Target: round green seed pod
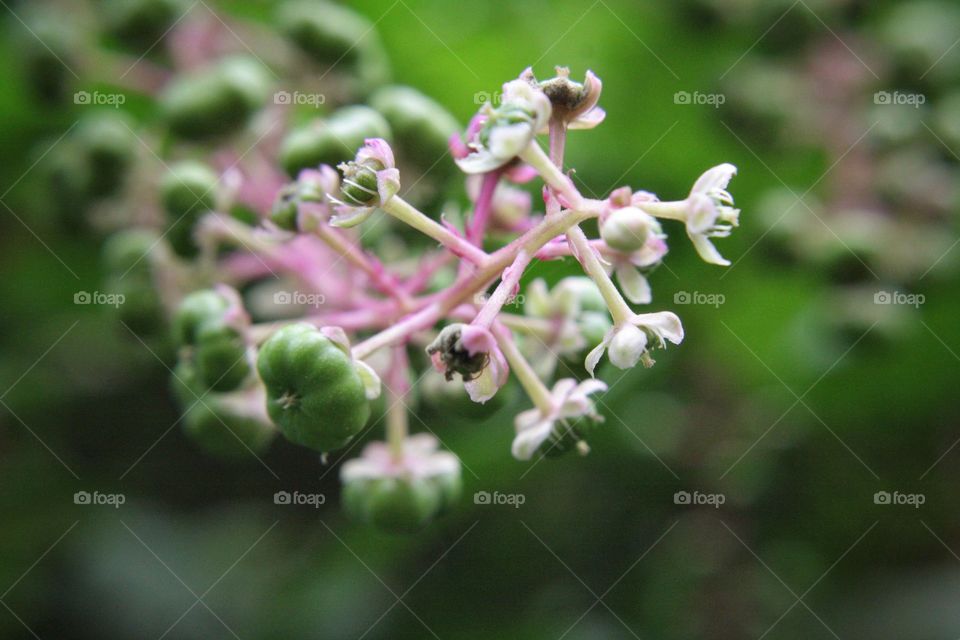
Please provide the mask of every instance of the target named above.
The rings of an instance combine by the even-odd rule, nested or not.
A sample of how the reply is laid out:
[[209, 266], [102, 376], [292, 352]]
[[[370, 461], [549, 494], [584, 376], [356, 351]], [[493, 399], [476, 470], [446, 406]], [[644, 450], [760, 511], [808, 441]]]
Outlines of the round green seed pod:
[[182, 300], [173, 320], [173, 336], [175, 343], [179, 346], [196, 346], [201, 328], [208, 322], [217, 322], [221, 320], [229, 307], [229, 301], [222, 295], [215, 291], [207, 289], [194, 292], [188, 295]]
[[278, 18], [280, 30], [299, 49], [321, 68], [340, 71], [351, 82], [353, 91], [363, 94], [386, 81], [389, 75], [389, 65], [385, 51], [372, 23], [363, 16], [348, 8], [324, 1], [309, 0], [297, 2], [287, 2], [281, 7]]
[[588, 417], [584, 417], [569, 423], [555, 423], [552, 435], [539, 446], [538, 453], [551, 458], [563, 455], [576, 448], [581, 441], [586, 442], [596, 429], [599, 422]]
[[283, 141], [280, 152], [280, 162], [290, 176], [296, 176], [300, 170], [326, 164], [333, 166], [353, 159], [359, 149], [367, 138], [383, 138], [389, 140], [393, 137], [390, 126], [380, 113], [368, 107], [359, 105], [340, 108], [325, 120], [318, 119], [290, 132]]
[[202, 324], [197, 332], [197, 338], [194, 353], [198, 382], [205, 388], [221, 392], [234, 390], [239, 387], [250, 374], [251, 368], [247, 356], [248, 349], [243, 337], [237, 329], [220, 320], [211, 320]]
[[134, 160], [137, 142], [128, 118], [120, 113], [103, 111], [86, 117], [77, 125], [74, 140], [83, 157], [87, 169], [85, 189], [89, 196], [97, 198], [113, 194], [118, 190]]
[[269, 95], [270, 81], [268, 72], [257, 60], [242, 57], [226, 58], [212, 66], [202, 69], [178, 79], [166, 90], [161, 98], [161, 108], [165, 120], [174, 134], [184, 138], [198, 140], [221, 136], [232, 132], [244, 126], [254, 112], [265, 104]]
[[260, 349], [257, 365], [260, 376], [267, 388], [267, 407], [269, 415], [288, 439], [295, 443], [323, 452], [337, 449], [345, 445], [363, 429], [371, 412], [363, 383], [350, 356], [313, 326], [304, 322], [284, 327], [271, 336]]
[[149, 253], [154, 250], [159, 239], [155, 232], [145, 229], [130, 229], [116, 232], [109, 237], [104, 244], [102, 251], [102, 264], [108, 273], [123, 276], [135, 271], [149, 274], [150, 268]]
[[460, 124], [442, 105], [422, 93], [410, 87], [393, 85], [380, 88], [371, 95], [369, 104], [382, 114], [389, 124], [398, 146], [404, 156], [422, 170], [426, 170], [436, 165], [436, 169], [448, 168], [452, 171], [456, 166], [452, 163], [437, 163], [448, 151], [448, 143], [450, 136], [461, 130]]
[[160, 186], [160, 196], [170, 226], [166, 236], [175, 252], [179, 255], [186, 257], [194, 256], [198, 250], [193, 235], [195, 225], [202, 216], [216, 207], [216, 193], [218, 185], [218, 176], [211, 168], [202, 163], [194, 161], [184, 161], [173, 165], [163, 179]]
[[153, 48], [168, 32], [184, 11], [183, 1], [179, 0], [109, 0], [105, 5], [102, 15], [107, 19], [107, 31], [126, 47], [138, 52], [144, 52]]
[[164, 322], [163, 306], [155, 287], [151, 262], [149, 255], [157, 244], [158, 237], [154, 232], [143, 229], [133, 229], [116, 232], [108, 238], [102, 250], [102, 263], [106, 273], [105, 290], [123, 296], [123, 303], [117, 307], [118, 318], [138, 335], [155, 335], [162, 330]]
[[368, 523], [387, 533], [412, 533], [421, 529], [435, 517], [441, 508], [443, 500], [442, 493], [438, 484], [427, 479], [413, 479], [393, 477], [358, 480], [345, 484], [343, 495], [343, 503], [350, 516], [360, 521]]

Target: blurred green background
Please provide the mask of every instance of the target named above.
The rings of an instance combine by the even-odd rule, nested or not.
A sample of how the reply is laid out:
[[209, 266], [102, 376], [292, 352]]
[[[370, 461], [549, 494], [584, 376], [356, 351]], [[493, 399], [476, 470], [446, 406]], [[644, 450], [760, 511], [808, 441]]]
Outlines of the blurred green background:
[[[167, 354], [150, 352], [103, 307], [74, 305], [74, 293], [98, 289], [100, 241], [40, 206], [46, 187], [35, 169], [84, 107], [40, 104], [28, 91], [21, 47], [34, 36], [19, 16], [38, 3], [5, 3], [0, 103], [0, 259], [3, 265], [0, 376], [0, 634], [7, 638], [868, 638], [938, 639], [960, 637], [960, 520], [957, 386], [960, 379], [960, 300], [950, 252], [958, 232], [956, 199], [937, 216], [914, 215], [912, 199], [890, 207], [880, 178], [860, 190], [881, 202], [879, 217], [931, 228], [945, 251], [924, 249], [907, 234], [847, 237], [832, 207], [795, 206], [797, 196], [841, 200], [847, 186], [828, 177], [872, 154], [920, 148], [955, 182], [958, 145], [940, 128], [958, 123], [934, 98], [960, 88], [956, 73], [923, 73], [923, 69], [953, 69], [960, 49], [948, 39], [924, 66], [902, 65], [885, 37], [926, 44], [934, 36], [909, 30], [954, 19], [952, 3], [867, 2], [660, 3], [625, 0], [450, 3], [444, 0], [346, 2], [374, 21], [389, 53], [394, 79], [430, 94], [465, 123], [476, 110], [476, 93], [493, 91], [531, 64], [540, 78], [562, 63], [578, 78], [589, 67], [603, 79], [606, 122], [594, 131], [571, 133], [567, 159], [585, 193], [604, 195], [621, 184], [679, 199], [703, 170], [725, 161], [740, 168], [731, 188], [742, 211], [740, 230], [717, 246], [735, 264], [726, 270], [701, 263], [677, 227], [668, 226], [672, 253], [651, 279], [655, 309], [675, 310], [688, 336], [649, 370], [603, 370], [611, 389], [600, 406], [607, 419], [588, 456], [520, 464], [508, 454], [516, 405], [477, 425], [423, 412], [422, 418], [464, 462], [466, 490], [460, 507], [416, 536], [388, 537], [349, 522], [339, 509], [336, 457], [325, 467], [314, 453], [279, 440], [263, 459], [228, 463], [204, 456], [183, 436], [168, 391]], [[919, 92], [928, 96], [915, 137], [874, 139], [834, 149], [816, 122], [840, 120], [829, 87], [802, 92], [795, 103], [757, 65], [813, 70], [820, 52], [833, 51], [827, 69], [869, 68], [857, 105], [872, 115], [875, 91]], [[270, 2], [195, 2], [192, 10], [269, 22]], [[776, 229], [782, 226], [830, 236], [830, 260], [797, 253]], [[319, 509], [276, 506], [272, 494], [281, 490], [322, 493], [328, 498]], [[121, 507], [74, 505], [77, 491], [124, 494]], [[923, 267], [907, 274], [879, 266], [890, 252], [907, 253]], [[923, 294], [922, 306], [874, 305], [875, 293]], [[478, 491], [523, 495], [522, 506], [474, 504]], [[723, 495], [722, 506], [677, 504], [676, 492]], [[921, 506], [876, 503], [875, 493], [923, 495]], [[762, 216], [769, 191], [787, 186], [794, 200]], [[724, 96], [724, 105], [678, 103], [677, 92]], [[905, 4], [926, 7], [929, 22], [894, 16]], [[684, 294], [722, 295], [722, 305], [682, 304]], [[92, 86], [86, 67], [76, 67], [76, 87]], [[866, 114], [852, 132], [851, 143], [872, 126]], [[923, 185], [928, 168], [899, 177]], [[823, 120], [803, 118], [821, 106]]]

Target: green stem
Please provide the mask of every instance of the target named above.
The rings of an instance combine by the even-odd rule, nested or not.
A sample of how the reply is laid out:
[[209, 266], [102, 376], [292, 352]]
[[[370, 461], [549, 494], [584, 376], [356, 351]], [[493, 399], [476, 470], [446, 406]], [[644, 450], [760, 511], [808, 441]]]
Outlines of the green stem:
[[432, 219], [398, 196], [394, 196], [381, 206], [384, 211], [428, 236], [436, 240], [456, 254], [464, 257], [477, 265], [483, 265], [488, 261], [488, 256], [485, 252]]
[[553, 411], [553, 404], [549, 389], [544, 384], [520, 351], [508, 330], [502, 327], [494, 327], [494, 334], [501, 350], [521, 385], [536, 407], [545, 415]]
[[607, 273], [584, 233], [578, 225], [569, 229], [566, 233], [568, 239], [575, 249], [580, 262], [588, 276], [596, 283], [610, 311], [614, 324], [621, 324], [627, 322], [634, 314]]

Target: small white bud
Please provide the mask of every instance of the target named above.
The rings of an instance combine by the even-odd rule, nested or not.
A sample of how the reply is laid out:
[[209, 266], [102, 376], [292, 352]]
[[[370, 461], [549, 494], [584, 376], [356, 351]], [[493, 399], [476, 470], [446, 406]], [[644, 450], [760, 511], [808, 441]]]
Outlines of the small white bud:
[[621, 327], [616, 331], [611, 340], [608, 349], [608, 356], [612, 364], [621, 369], [629, 369], [635, 366], [646, 351], [647, 343], [647, 334], [641, 329], [633, 325], [628, 324]]
[[613, 211], [602, 225], [600, 231], [600, 235], [607, 245], [614, 249], [627, 253], [631, 253], [643, 247], [649, 236], [657, 228], [657, 222], [652, 216], [635, 207], [624, 207]]

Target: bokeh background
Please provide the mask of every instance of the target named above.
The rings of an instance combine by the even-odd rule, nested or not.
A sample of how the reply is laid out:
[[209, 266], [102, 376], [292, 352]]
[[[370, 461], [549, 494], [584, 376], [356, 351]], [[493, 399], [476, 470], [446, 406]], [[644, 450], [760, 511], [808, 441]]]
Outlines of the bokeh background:
[[[740, 230], [718, 247], [735, 264], [727, 270], [702, 264], [675, 227], [667, 264], [653, 275], [654, 307], [677, 311], [687, 330], [684, 344], [659, 355], [654, 369], [602, 373], [612, 386], [601, 407], [607, 419], [588, 456], [521, 464], [508, 455], [516, 404], [478, 425], [427, 411], [420, 416], [464, 462], [466, 490], [459, 508], [416, 536], [387, 536], [350, 522], [339, 509], [336, 459], [324, 467], [313, 452], [279, 440], [264, 458], [227, 463], [200, 453], [176, 426], [180, 413], [168, 395], [169, 354], [149, 351], [103, 307], [74, 305], [74, 293], [99, 288], [101, 235], [66, 221], [50, 207], [42, 163], [88, 106], [38, 99], [28, 61], [47, 35], [32, 22], [40, 11], [47, 27], [95, 31], [96, 20], [75, 20], [61, 5], [5, 1], [0, 104], [0, 301], [0, 635], [6, 638], [823, 638], [955, 638], [960, 634], [959, 407], [960, 339], [957, 255], [960, 129], [960, 8], [951, 2], [813, 0], [637, 2], [633, 0], [486, 1], [375, 0], [344, 3], [370, 18], [387, 47], [394, 81], [418, 87], [466, 123], [482, 97], [531, 64], [541, 78], [563, 63], [578, 77], [589, 67], [604, 80], [605, 124], [570, 137], [567, 160], [586, 194], [624, 185], [681, 198], [701, 171], [725, 161], [740, 167], [731, 189], [743, 211]], [[200, 0], [190, 10], [270, 25], [274, 3]], [[75, 65], [64, 80], [75, 89], [110, 85], [111, 77], [93, 63]], [[272, 494], [281, 490], [324, 493], [321, 508], [276, 506]], [[76, 491], [123, 494], [120, 508], [74, 504]], [[478, 491], [522, 496], [522, 506], [474, 504]], [[155, 116], [147, 100], [134, 97], [123, 107], [147, 127]], [[721, 496], [722, 504], [682, 504], [680, 493]]]

